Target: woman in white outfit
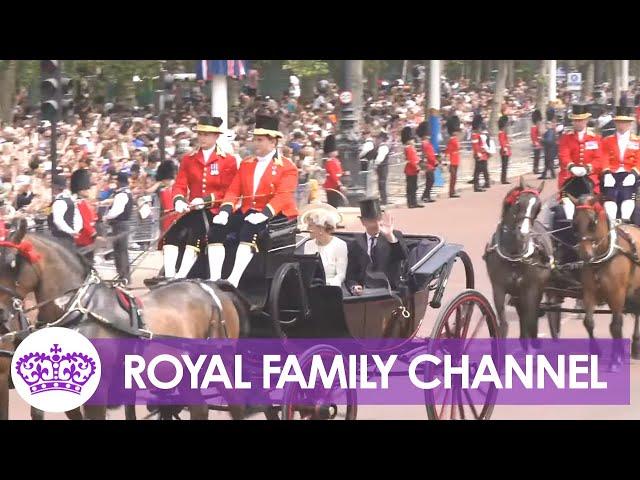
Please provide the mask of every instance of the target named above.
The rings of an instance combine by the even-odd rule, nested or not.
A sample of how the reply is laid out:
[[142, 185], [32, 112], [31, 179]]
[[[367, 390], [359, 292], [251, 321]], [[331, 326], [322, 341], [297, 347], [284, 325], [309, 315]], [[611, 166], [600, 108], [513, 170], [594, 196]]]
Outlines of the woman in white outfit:
[[319, 253], [325, 271], [326, 283], [328, 285], [340, 287], [345, 280], [348, 260], [348, 252], [346, 242], [336, 237], [332, 234], [340, 220], [339, 214], [330, 210], [322, 209], [315, 209], [310, 211], [305, 215], [308, 228], [310, 235], [310, 239], [304, 245], [304, 254], [310, 254]]

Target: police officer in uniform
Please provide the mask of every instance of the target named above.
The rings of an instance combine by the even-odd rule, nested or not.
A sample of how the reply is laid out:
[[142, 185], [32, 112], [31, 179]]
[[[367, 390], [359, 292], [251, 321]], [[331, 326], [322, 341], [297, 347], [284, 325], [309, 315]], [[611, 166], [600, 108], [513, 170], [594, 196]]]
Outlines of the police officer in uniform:
[[388, 135], [384, 130], [378, 133], [375, 142], [369, 141], [365, 142], [360, 153], [360, 158], [369, 161], [373, 161], [376, 169], [378, 186], [380, 199], [380, 203], [383, 205], [387, 204], [387, 181], [389, 164], [388, 161], [390, 150], [386, 143], [388, 139]]
[[74, 240], [82, 228], [82, 219], [80, 213], [77, 208], [71, 193], [67, 189], [67, 181], [65, 177], [54, 173], [52, 181], [55, 198], [51, 205], [51, 212], [48, 217], [49, 229], [52, 235], [71, 250], [75, 250]]
[[129, 222], [133, 206], [133, 196], [129, 188], [129, 176], [124, 172], [119, 172], [117, 178], [117, 187], [112, 206], [103, 219], [111, 222], [114, 239], [113, 245], [115, 266], [120, 278], [130, 284], [130, 274], [128, 252]]

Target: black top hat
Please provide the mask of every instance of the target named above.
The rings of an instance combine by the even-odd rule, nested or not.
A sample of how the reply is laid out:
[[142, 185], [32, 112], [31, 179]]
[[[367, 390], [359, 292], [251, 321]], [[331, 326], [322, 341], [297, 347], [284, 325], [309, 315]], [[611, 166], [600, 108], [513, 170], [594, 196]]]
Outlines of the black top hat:
[[161, 162], [156, 171], [155, 177], [156, 181], [160, 181], [170, 179], [174, 179], [176, 175], [176, 168], [174, 162], [170, 160], [166, 160]]
[[537, 123], [541, 121], [542, 119], [542, 115], [539, 109], [537, 109], [533, 111], [532, 116], [532, 121], [533, 123]]
[[91, 184], [90, 173], [88, 169], [84, 168], [82, 169], [75, 170], [72, 174], [70, 182], [70, 189], [72, 193], [77, 193], [83, 190], [87, 190], [91, 188]]
[[67, 181], [66, 177], [63, 176], [58, 174], [54, 174], [52, 178], [52, 184], [57, 187], [63, 189], [67, 187]]
[[279, 121], [277, 117], [260, 114], [256, 114], [255, 123], [255, 127], [252, 135], [264, 135], [272, 137], [281, 138], [283, 137], [282, 133], [278, 131]]
[[368, 198], [360, 201], [360, 218], [365, 219], [379, 219], [382, 215], [383, 212], [380, 205], [378, 198]]
[[460, 118], [455, 115], [454, 115], [448, 119], [446, 123], [446, 127], [448, 132], [450, 136], [453, 136], [456, 132], [460, 131]]
[[122, 171], [119, 171], [117, 175], [117, 183], [120, 185], [128, 185], [129, 177], [129, 176], [126, 172]]
[[633, 108], [625, 106], [616, 106], [615, 112], [614, 121], [634, 121], [635, 119], [633, 115]]
[[478, 114], [475, 114], [472, 120], [472, 129], [476, 130], [482, 127], [483, 119], [482, 115]]
[[502, 115], [498, 120], [498, 128], [501, 129], [505, 127], [507, 125], [508, 121], [508, 116], [504, 115]]
[[587, 119], [592, 116], [587, 105], [583, 104], [574, 104], [572, 107], [572, 111], [568, 118], [575, 120], [583, 120]]
[[425, 136], [429, 135], [429, 131], [428, 126], [429, 128], [428, 122], [424, 121], [419, 124], [416, 130], [416, 135], [421, 138]]
[[337, 150], [336, 142], [335, 137], [334, 135], [330, 135], [326, 137], [324, 141], [323, 150], [325, 154], [329, 154]]
[[413, 138], [413, 131], [411, 127], [407, 126], [405, 126], [401, 131], [401, 141], [404, 145], [406, 143]]
[[213, 133], [223, 133], [220, 127], [223, 122], [222, 118], [218, 117], [213, 117], [209, 115], [204, 115], [199, 117], [198, 122], [196, 128], [196, 132]]

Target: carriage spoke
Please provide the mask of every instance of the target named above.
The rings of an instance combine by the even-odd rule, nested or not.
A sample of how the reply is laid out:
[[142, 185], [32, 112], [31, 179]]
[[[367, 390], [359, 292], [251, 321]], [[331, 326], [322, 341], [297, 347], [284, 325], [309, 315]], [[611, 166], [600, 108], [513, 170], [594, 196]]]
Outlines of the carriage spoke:
[[466, 419], [464, 411], [464, 407], [462, 401], [462, 396], [461, 391], [458, 391], [458, 395], [459, 401], [458, 405], [459, 409], [460, 416], [461, 420], [465, 420]]
[[474, 329], [468, 339], [463, 349], [463, 353], [466, 353], [469, 346], [473, 339], [475, 339], [477, 335], [479, 332], [480, 328], [485, 322], [486, 317], [483, 314], [478, 320]]
[[457, 389], [452, 391], [451, 406], [451, 411], [450, 418], [451, 420], [455, 420], [457, 411], [456, 398], [458, 391]]
[[445, 389], [445, 391], [442, 406], [438, 415], [438, 418], [442, 418], [446, 405], [446, 403], [450, 390]]
[[465, 395], [468, 401], [469, 401], [469, 405], [475, 418], [475, 419], [479, 419], [480, 417], [478, 414], [474, 404], [468, 391], [466, 389], [465, 391]]
[[460, 338], [465, 339], [470, 325], [470, 324], [473, 312], [475, 310], [474, 305], [475, 304], [468, 304], [467, 306], [466, 313], [464, 317], [464, 325], [462, 334]]

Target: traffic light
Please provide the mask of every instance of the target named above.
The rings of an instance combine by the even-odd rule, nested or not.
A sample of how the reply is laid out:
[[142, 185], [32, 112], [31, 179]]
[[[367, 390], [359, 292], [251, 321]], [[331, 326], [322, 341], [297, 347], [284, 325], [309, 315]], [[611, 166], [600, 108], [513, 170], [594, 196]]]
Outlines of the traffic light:
[[62, 77], [60, 82], [61, 90], [61, 111], [62, 119], [67, 119], [74, 114], [74, 97], [73, 93], [74, 83], [72, 79], [66, 77]]
[[40, 62], [41, 70], [41, 111], [43, 119], [53, 122], [58, 120], [58, 114], [60, 103], [59, 91], [60, 77], [59, 60], [44, 60]]
[[164, 99], [163, 100], [163, 110], [171, 110], [173, 107], [175, 99], [174, 88], [174, 84], [175, 80], [174, 75], [166, 71], [160, 71], [160, 90], [162, 90]]

